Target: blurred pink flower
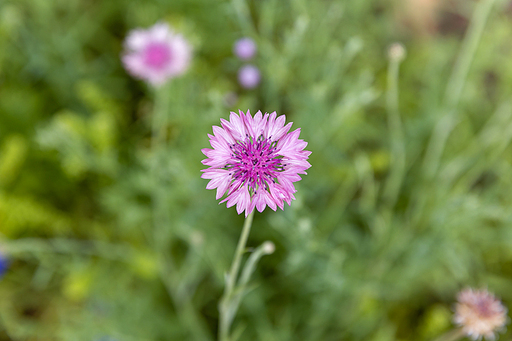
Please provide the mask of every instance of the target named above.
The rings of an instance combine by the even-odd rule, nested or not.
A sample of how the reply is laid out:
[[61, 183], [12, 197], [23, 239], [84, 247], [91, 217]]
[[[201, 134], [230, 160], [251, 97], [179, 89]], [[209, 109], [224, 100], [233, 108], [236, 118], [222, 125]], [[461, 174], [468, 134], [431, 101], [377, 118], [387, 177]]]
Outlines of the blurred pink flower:
[[146, 81], [155, 86], [160, 86], [165, 83], [168, 79], [181, 75], [186, 71], [190, 63], [192, 52], [190, 44], [179, 34], [174, 33], [168, 25], [164, 23], [158, 23], [147, 29], [135, 29], [130, 32], [125, 41], [125, 51], [122, 56], [122, 61], [126, 70], [133, 76]]
[[236, 41], [234, 45], [233, 51], [235, 55], [239, 58], [243, 60], [249, 60], [253, 58], [256, 53], [257, 47], [256, 48], [256, 43], [250, 38], [245, 37], [247, 38], [242, 38]]
[[454, 322], [461, 327], [465, 334], [475, 340], [484, 338], [491, 340], [495, 340], [495, 332], [503, 328], [507, 322], [507, 309], [495, 296], [484, 289], [480, 290], [466, 289], [458, 293], [458, 301], [455, 308]]
[[306, 170], [311, 166], [307, 160], [311, 152], [303, 150], [308, 144], [299, 138], [300, 128], [289, 133], [292, 123], [285, 124], [285, 115], [277, 116], [275, 112], [263, 115], [259, 110], [253, 118], [248, 110], [246, 115], [241, 110], [238, 115], [232, 111], [229, 121], [221, 119], [221, 127], [213, 126], [213, 136], [209, 134], [210, 142], [213, 149], [202, 149], [203, 154], [208, 158], [201, 162], [210, 168], [203, 170], [202, 178], [211, 180], [205, 188], [210, 189], [217, 189], [216, 199], [220, 199], [227, 191], [227, 196], [222, 202], [227, 202], [227, 208], [236, 204], [238, 215], [244, 211], [247, 217], [255, 208], [261, 213], [267, 205], [275, 211], [277, 207], [283, 208], [284, 201], [290, 205], [296, 191], [293, 182], [301, 180], [300, 174], [306, 174]]
[[238, 75], [238, 79], [241, 86], [248, 89], [251, 89], [257, 86], [260, 82], [261, 77], [259, 69], [255, 66], [250, 64], [248, 65], [242, 66], [239, 70]]

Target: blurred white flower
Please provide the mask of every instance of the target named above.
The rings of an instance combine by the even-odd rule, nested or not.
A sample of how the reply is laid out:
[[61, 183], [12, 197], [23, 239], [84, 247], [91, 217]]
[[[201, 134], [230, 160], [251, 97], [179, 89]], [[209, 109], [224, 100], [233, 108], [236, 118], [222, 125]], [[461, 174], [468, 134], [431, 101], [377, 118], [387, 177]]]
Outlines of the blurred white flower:
[[475, 340], [481, 339], [484, 337], [489, 340], [495, 340], [495, 332], [501, 330], [507, 322], [507, 308], [495, 296], [484, 289], [480, 290], [474, 290], [469, 288], [462, 291], [458, 294], [458, 301], [455, 308], [454, 322], [461, 327], [465, 334]]

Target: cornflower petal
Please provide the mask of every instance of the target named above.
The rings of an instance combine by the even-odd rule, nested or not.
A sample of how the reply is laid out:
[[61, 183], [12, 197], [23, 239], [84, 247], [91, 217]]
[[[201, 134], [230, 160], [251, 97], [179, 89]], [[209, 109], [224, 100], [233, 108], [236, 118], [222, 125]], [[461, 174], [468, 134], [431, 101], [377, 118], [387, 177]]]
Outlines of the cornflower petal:
[[238, 140], [242, 139], [246, 136], [247, 132], [244, 122], [243, 118], [239, 116], [235, 113], [231, 111], [230, 118], [230, 122], [233, 128], [233, 133], [235, 133], [234, 137]]
[[240, 214], [245, 211], [245, 215], [247, 218], [249, 210], [248, 209], [251, 202], [251, 197], [248, 190], [248, 186], [244, 185], [239, 192], [240, 192], [239, 197], [236, 208], [237, 209], [237, 213]]
[[230, 134], [223, 129], [217, 126], [213, 126], [213, 128], [214, 136], [220, 140], [224, 141], [228, 146], [235, 143], [235, 141], [231, 134]]
[[277, 207], [277, 206], [269, 192], [263, 189], [259, 189], [255, 191], [253, 199], [251, 203], [250, 212], [251, 210], [251, 213], [255, 206], [256, 208], [259, 212], [262, 212], [267, 205], [273, 210], [275, 211]]
[[263, 116], [261, 112], [262, 111], [258, 111], [254, 117], [253, 120], [254, 125], [253, 130], [255, 134], [254, 135], [254, 136], [258, 136], [262, 135], [268, 119], [268, 115]]
[[209, 169], [205, 170], [201, 177], [205, 179], [212, 179], [207, 185], [206, 189], [213, 189], [217, 188], [216, 199], [220, 199], [226, 192], [231, 182], [231, 176], [229, 175], [229, 171], [221, 169]]

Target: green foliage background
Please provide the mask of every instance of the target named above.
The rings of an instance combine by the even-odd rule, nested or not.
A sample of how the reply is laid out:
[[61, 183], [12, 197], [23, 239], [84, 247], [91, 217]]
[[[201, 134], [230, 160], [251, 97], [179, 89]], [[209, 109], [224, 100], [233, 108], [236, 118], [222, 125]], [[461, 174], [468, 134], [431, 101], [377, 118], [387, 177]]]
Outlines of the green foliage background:
[[[233, 327], [241, 340], [289, 341], [390, 340], [431, 340], [451, 328], [452, 307], [457, 291], [467, 286], [488, 288], [508, 303], [512, 302], [512, 42], [512, 17], [507, 0], [450, 1], [452, 14], [458, 24], [430, 34], [420, 33], [405, 26], [399, 10], [402, 3], [382, 0], [146, 0], [2, 0], [0, 10], [0, 248], [11, 258], [10, 270], [0, 281], [0, 340], [215, 340], [218, 315], [217, 306], [243, 221], [236, 211], [219, 205], [200, 177], [201, 148], [207, 147], [211, 127], [237, 109], [285, 114], [309, 144], [312, 168], [298, 185], [297, 200], [283, 211], [256, 214], [248, 246], [255, 247], [268, 239], [276, 244], [276, 253], [262, 258]], [[124, 37], [131, 28], [147, 27], [164, 20], [184, 34], [194, 46], [193, 66], [184, 77], [174, 80], [159, 93], [126, 75], [119, 60]], [[256, 90], [243, 90], [236, 84], [236, 70], [243, 64], [232, 56], [232, 43], [243, 35], [256, 39], [259, 51], [255, 62], [262, 70], [262, 83]], [[397, 112], [394, 107], [393, 68], [388, 69], [388, 46], [395, 41], [403, 41], [408, 53], [400, 68]], [[160, 158], [151, 147], [151, 118], [158, 95], [165, 109], [162, 127], [167, 142]], [[155, 221], [151, 211], [156, 192], [167, 214]], [[477, 24], [489, 4], [494, 4], [479, 40]], [[161, 169], [162, 184], [152, 176], [152, 167]], [[226, 102], [226, 94], [237, 94], [236, 104]], [[150, 240], [157, 224], [157, 240], [158, 247]], [[471, 63], [465, 79], [464, 57]]]

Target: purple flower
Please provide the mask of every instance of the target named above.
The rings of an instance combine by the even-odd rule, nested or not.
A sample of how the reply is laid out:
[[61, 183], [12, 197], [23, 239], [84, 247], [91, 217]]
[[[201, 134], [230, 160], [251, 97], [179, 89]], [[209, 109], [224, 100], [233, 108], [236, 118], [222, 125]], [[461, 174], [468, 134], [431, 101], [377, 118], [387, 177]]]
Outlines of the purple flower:
[[292, 123], [285, 124], [285, 115], [276, 117], [276, 113], [262, 115], [259, 110], [253, 118], [248, 110], [246, 115], [241, 110], [239, 115], [231, 111], [229, 122], [221, 118], [221, 127], [213, 126], [213, 136], [209, 134], [210, 142], [213, 149], [202, 149], [203, 154], [208, 158], [201, 162], [210, 168], [202, 170], [202, 178], [211, 180], [205, 188], [210, 189], [217, 189], [216, 199], [220, 199], [227, 191], [227, 196], [221, 203], [227, 201], [227, 208], [236, 205], [238, 214], [245, 212], [246, 217], [256, 208], [261, 213], [267, 205], [275, 211], [277, 206], [283, 209], [283, 203], [287, 202], [289, 206], [296, 190], [293, 183], [302, 179], [298, 174], [306, 174], [306, 170], [311, 166], [307, 160], [311, 152], [303, 150], [308, 144], [299, 138], [300, 128], [289, 133]]
[[248, 89], [251, 89], [257, 86], [260, 82], [261, 77], [259, 69], [255, 66], [250, 64], [248, 65], [242, 66], [239, 70], [238, 75], [238, 79], [241, 86]]
[[192, 52], [191, 47], [187, 41], [179, 34], [175, 34], [167, 24], [163, 23], [158, 23], [146, 30], [142, 29], [136, 29], [130, 32], [125, 41], [125, 51], [122, 56], [122, 61], [126, 70], [133, 76], [144, 80], [155, 86], [159, 86], [165, 83], [169, 79], [183, 74], [187, 69], [189, 65]]
[[253, 58], [255, 54], [257, 49], [256, 44], [251, 38], [242, 38], [236, 41], [234, 45], [233, 51], [235, 55], [239, 58], [243, 60], [249, 60]]

